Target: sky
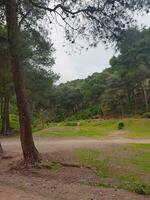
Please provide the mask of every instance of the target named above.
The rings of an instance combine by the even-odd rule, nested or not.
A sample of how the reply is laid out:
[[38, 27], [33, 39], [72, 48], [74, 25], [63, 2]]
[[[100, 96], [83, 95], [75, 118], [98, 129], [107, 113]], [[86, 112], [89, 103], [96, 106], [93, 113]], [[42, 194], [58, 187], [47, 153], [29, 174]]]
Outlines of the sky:
[[[106, 45], [105, 47], [104, 44], [100, 43], [98, 47], [96, 48], [89, 49], [88, 51], [84, 50], [80, 53], [78, 54], [73, 53], [70, 55], [66, 54], [67, 46], [63, 48], [63, 44], [65, 40], [64, 37], [63, 30], [60, 28], [56, 28], [58, 29], [53, 29], [52, 34], [52, 40], [54, 44], [54, 46], [56, 50], [55, 56], [56, 58], [56, 62], [52, 69], [54, 72], [60, 75], [60, 80], [56, 83], [63, 83], [76, 79], [82, 79], [87, 77], [95, 72], [102, 72], [105, 68], [110, 67], [109, 62], [110, 58], [115, 54], [115, 52], [112, 48], [106, 49]], [[141, 16], [137, 16], [136, 18], [138, 22], [139, 26], [140, 25], [142, 24], [148, 26], [146, 27], [150, 27], [150, 13], [149, 15]]]

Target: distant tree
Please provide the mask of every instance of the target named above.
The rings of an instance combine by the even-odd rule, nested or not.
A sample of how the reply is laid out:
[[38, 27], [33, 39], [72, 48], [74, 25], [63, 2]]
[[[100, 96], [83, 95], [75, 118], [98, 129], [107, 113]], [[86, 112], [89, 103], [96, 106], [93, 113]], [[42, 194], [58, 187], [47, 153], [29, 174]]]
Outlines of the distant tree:
[[105, 87], [104, 91], [100, 97], [100, 103], [102, 110], [103, 115], [106, 116], [119, 116], [124, 117], [125, 115], [125, 110], [126, 94], [123, 87], [123, 82], [118, 71], [114, 71], [112, 74], [112, 72], [108, 74], [106, 81]]
[[3, 49], [1, 46], [0, 53], [0, 88], [1, 106], [1, 121], [2, 119], [1, 133], [2, 135], [6, 135], [10, 133], [9, 116], [9, 101], [10, 97], [13, 93], [13, 87], [12, 78], [10, 70], [10, 63], [9, 54], [6, 47], [6, 49]]
[[[120, 55], [117, 57], [113, 57], [110, 62], [110, 63], [114, 69], [120, 71], [120, 73], [124, 82], [128, 89], [128, 96], [132, 98], [132, 102], [134, 102], [135, 112], [136, 114], [137, 107], [142, 105], [138, 102], [144, 102], [145, 106], [145, 111], [148, 112], [149, 102], [148, 96], [149, 91], [147, 85], [145, 88], [145, 83], [149, 82], [150, 72], [150, 29], [146, 29], [141, 31], [135, 28], [136, 29], [130, 29], [123, 34], [122, 33], [121, 39], [118, 44], [118, 48], [120, 51]], [[131, 40], [131, 39], [134, 35], [134, 39]]]
[[55, 95], [56, 95], [56, 102], [55, 100], [56, 108], [56, 114], [60, 116], [60, 118], [64, 119], [66, 116], [73, 115], [73, 114], [81, 109], [83, 105], [83, 96], [80, 89], [74, 88], [71, 87], [66, 84], [63, 84], [57, 87]]

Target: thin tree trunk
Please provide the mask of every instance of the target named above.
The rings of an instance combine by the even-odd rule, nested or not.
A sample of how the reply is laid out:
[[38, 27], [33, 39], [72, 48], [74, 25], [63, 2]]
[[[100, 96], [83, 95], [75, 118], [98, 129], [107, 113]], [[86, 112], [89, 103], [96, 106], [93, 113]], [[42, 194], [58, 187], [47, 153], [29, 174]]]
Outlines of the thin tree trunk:
[[138, 114], [137, 113], [137, 106], [136, 95], [135, 88], [133, 91], [134, 104], [134, 115]]
[[3, 110], [3, 97], [1, 97], [1, 118], [2, 120]]
[[2, 135], [6, 135], [9, 134], [10, 127], [9, 124], [9, 97], [5, 96], [4, 99], [3, 107], [2, 118], [2, 124], [1, 133]]
[[1, 142], [0, 144], [0, 156], [3, 152], [3, 148], [2, 150]]
[[147, 93], [146, 89], [143, 83], [142, 85], [144, 97], [145, 107], [145, 111], [148, 112], [148, 106]]
[[124, 107], [122, 103], [123, 102], [120, 102], [121, 114], [122, 120], [124, 117]]
[[18, 26], [17, 13], [17, 9], [16, 0], [5, 0], [6, 4], [6, 13], [7, 29], [8, 33], [9, 47], [11, 59], [11, 64], [12, 68], [13, 78], [15, 89], [17, 100], [17, 104], [19, 113], [20, 129], [20, 136], [23, 153], [24, 158], [24, 162], [27, 164], [34, 164], [34, 163], [39, 161], [39, 154], [34, 144], [32, 133], [30, 115], [28, 105], [27, 97], [26, 93], [25, 84], [23, 76], [22, 61], [22, 57], [21, 53], [22, 49], [20, 37], [20, 32]]

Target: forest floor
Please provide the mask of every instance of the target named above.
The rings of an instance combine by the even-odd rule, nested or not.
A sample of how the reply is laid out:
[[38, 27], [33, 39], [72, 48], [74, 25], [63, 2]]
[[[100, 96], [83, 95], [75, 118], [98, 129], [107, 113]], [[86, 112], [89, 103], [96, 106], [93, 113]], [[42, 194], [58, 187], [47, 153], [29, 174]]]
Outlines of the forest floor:
[[[132, 153], [145, 155], [149, 155], [150, 139], [130, 139], [118, 137], [119, 132], [113, 132], [112, 137], [99, 140], [93, 139], [78, 138], [68, 139], [55, 139], [35, 137], [36, 144], [42, 155], [43, 161], [39, 167], [27, 169], [19, 169], [15, 167], [21, 158], [21, 153], [20, 143], [18, 138], [5, 138], [1, 140], [4, 151], [4, 155], [0, 160], [0, 200], [25, 200], [105, 200], [143, 200], [150, 199], [149, 195], [141, 195], [125, 190], [131, 187], [133, 191], [140, 193], [146, 190], [146, 183], [150, 182], [149, 163], [143, 166], [145, 171], [139, 171], [133, 166], [129, 168], [130, 162], [126, 165], [122, 162], [118, 164], [118, 159], [128, 159], [133, 156]], [[118, 177], [114, 174], [110, 174], [106, 161], [106, 160], [110, 160], [115, 165], [110, 167], [119, 174], [120, 171], [127, 172], [122, 174]], [[133, 172], [135, 169], [140, 173], [135, 175], [141, 176], [140, 182], [133, 177]], [[140, 146], [142, 142], [144, 146]], [[139, 165], [138, 160], [135, 160]], [[124, 177], [121, 180], [120, 177]]]

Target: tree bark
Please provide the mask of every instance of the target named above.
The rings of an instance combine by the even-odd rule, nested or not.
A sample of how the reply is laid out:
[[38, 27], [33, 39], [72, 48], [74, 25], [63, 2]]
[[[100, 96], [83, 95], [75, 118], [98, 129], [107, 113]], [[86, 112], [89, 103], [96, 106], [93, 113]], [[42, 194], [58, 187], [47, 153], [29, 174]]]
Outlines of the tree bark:
[[1, 134], [4, 135], [10, 134], [9, 133], [10, 129], [9, 122], [9, 97], [6, 96], [2, 99], [4, 99], [3, 102], [2, 117], [2, 123]]
[[3, 152], [3, 148], [2, 150], [1, 142], [0, 144], [0, 156]]
[[1, 97], [1, 118], [2, 120], [3, 110], [3, 97]]
[[17, 104], [19, 113], [20, 131], [20, 136], [23, 153], [24, 159], [25, 164], [33, 164], [39, 161], [39, 154], [34, 144], [32, 133], [30, 115], [28, 105], [27, 97], [26, 93], [24, 77], [23, 78], [22, 59], [22, 47], [20, 37], [20, 32], [18, 27], [17, 10], [16, 0], [5, 0], [6, 8], [6, 18], [8, 35], [9, 47], [10, 54], [11, 58], [11, 62], [13, 78], [15, 89], [17, 100]]
[[134, 104], [134, 115], [137, 115], [137, 106], [136, 93], [134, 88], [133, 92]]
[[145, 111], [148, 112], [148, 106], [147, 93], [146, 89], [144, 85], [145, 84], [142, 84], [143, 92], [145, 105]]
[[122, 102], [120, 102], [120, 106], [121, 114], [122, 119], [123, 119], [125, 115], [124, 112], [124, 107]]

